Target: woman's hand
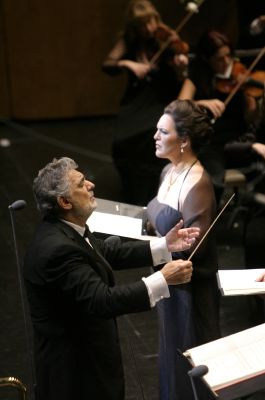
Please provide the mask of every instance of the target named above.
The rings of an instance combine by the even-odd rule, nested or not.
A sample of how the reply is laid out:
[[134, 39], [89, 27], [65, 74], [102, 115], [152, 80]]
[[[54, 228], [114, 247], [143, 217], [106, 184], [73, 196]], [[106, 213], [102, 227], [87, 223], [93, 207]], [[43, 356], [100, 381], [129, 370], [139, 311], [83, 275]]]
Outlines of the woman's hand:
[[127, 68], [135, 74], [137, 78], [142, 79], [144, 79], [146, 76], [150, 71], [152, 67], [151, 66], [149, 63], [138, 62], [130, 60], [121, 60], [118, 62], [118, 66]]
[[263, 158], [265, 159], [265, 144], [256, 142], [252, 144], [252, 149], [259, 155]]
[[189, 61], [188, 56], [187, 56], [184, 54], [178, 54], [174, 56], [174, 64], [179, 67], [186, 67], [188, 65]]
[[225, 110], [225, 104], [221, 101], [218, 99], [210, 99], [208, 100], [197, 100], [196, 103], [208, 109], [213, 115], [213, 116], [215, 119], [221, 117], [223, 113]]

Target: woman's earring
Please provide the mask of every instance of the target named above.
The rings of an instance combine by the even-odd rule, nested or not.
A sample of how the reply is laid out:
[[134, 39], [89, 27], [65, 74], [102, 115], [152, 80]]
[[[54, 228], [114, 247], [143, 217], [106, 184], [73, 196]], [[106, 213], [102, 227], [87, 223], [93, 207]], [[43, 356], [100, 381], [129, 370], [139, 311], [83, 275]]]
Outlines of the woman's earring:
[[180, 152], [183, 154], [184, 153], [184, 149], [182, 145], [181, 148]]

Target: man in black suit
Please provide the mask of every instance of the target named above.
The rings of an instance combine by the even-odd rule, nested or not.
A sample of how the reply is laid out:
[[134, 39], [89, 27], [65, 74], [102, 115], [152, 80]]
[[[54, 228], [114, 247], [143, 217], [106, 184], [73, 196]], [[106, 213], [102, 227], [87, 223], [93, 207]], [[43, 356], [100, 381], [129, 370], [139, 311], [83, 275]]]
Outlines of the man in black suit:
[[[181, 229], [179, 224], [170, 231], [166, 237], [154, 239], [154, 242], [144, 241], [126, 242], [97, 240], [88, 230], [86, 224], [88, 218], [96, 207], [96, 202], [93, 191], [95, 185], [86, 179], [82, 173], [77, 170], [78, 166], [72, 159], [65, 157], [58, 160], [54, 160], [41, 170], [34, 181], [33, 187], [38, 207], [42, 214], [43, 218], [33, 237], [24, 260], [24, 276], [34, 333], [34, 345], [37, 381], [36, 400], [124, 400], [124, 382], [120, 346], [115, 317], [127, 313], [133, 313], [148, 310], [162, 298], [169, 296], [168, 285], [189, 282], [193, 267], [190, 261], [171, 261], [170, 252], [186, 249], [193, 243], [199, 232], [198, 228]], [[142, 280], [128, 285], [115, 286], [112, 268], [117, 269], [165, 264], [161, 270]]]

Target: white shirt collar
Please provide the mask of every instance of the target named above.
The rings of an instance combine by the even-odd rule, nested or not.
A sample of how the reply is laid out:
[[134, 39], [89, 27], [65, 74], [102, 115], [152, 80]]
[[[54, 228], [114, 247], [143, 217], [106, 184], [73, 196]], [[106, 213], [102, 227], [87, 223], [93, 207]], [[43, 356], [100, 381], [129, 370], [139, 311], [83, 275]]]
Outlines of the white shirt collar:
[[85, 232], [85, 227], [82, 227], [66, 220], [62, 219], [60, 220], [65, 223], [74, 229], [83, 237]]

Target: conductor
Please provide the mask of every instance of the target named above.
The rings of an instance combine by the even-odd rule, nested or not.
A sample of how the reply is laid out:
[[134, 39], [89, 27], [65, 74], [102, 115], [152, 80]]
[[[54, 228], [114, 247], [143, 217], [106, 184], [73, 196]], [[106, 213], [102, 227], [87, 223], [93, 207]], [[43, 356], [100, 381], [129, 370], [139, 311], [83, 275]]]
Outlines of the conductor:
[[[148, 310], [165, 297], [169, 296], [168, 285], [175, 285], [191, 281], [192, 265], [190, 261], [177, 260], [172, 261], [170, 252], [178, 252], [190, 247], [199, 233], [199, 228], [180, 229], [183, 223], [178, 224], [164, 237], [148, 241], [140, 241], [126, 242], [96, 239], [89, 230], [86, 224], [88, 218], [96, 207], [96, 202], [93, 191], [95, 186], [77, 169], [78, 165], [71, 158], [64, 157], [54, 160], [45, 166], [34, 180], [33, 189], [38, 208], [43, 217], [29, 245], [24, 262], [24, 276], [34, 333], [34, 349], [37, 385], [36, 400], [82, 400], [93, 399], [124, 400], [124, 380], [120, 346], [115, 317], [127, 313], [134, 313]], [[124, 285], [116, 286], [112, 269], [124, 269], [164, 264], [161, 270], [139, 281]]]

